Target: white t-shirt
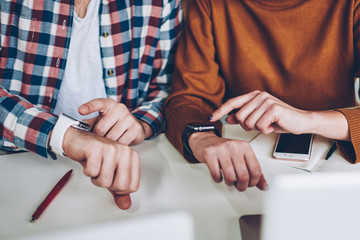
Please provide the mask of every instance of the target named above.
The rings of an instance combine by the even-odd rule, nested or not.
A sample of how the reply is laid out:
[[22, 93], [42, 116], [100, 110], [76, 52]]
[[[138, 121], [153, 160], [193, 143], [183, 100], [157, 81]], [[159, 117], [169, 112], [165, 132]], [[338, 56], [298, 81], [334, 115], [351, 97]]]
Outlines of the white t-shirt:
[[56, 114], [65, 113], [73, 117], [80, 119], [85, 119], [94, 117], [98, 115], [98, 112], [85, 116], [83, 116], [78, 113], [78, 107], [83, 104], [95, 98], [107, 98], [102, 72], [103, 70], [100, 52], [99, 37], [99, 8], [100, 0], [91, 0], [88, 6], [85, 18], [79, 18], [76, 13], [74, 15], [70, 43], [64, 77], [58, 94], [57, 101], [54, 112]]

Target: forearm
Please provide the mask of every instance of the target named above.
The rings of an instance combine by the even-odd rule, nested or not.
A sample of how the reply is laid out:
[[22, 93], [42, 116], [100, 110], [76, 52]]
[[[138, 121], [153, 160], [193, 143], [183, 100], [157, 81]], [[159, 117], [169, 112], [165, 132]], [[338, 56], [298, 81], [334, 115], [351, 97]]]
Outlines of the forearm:
[[4, 142], [6, 147], [10, 146], [29, 150], [34, 152], [46, 158], [48, 155], [47, 147], [48, 135], [57, 120], [56, 116], [48, 112], [43, 111], [27, 101], [22, 97], [10, 94], [2, 88], [0, 90], [0, 113], [1, 117], [0, 124], [3, 129], [3, 132], [1, 137]]
[[307, 129], [305, 132], [308, 132], [320, 135], [327, 138], [332, 139], [346, 141], [350, 141], [350, 137], [349, 126], [347, 120], [344, 115], [340, 112], [336, 111], [318, 111], [316, 112], [310, 112], [309, 117]]
[[[177, 96], [167, 103], [165, 110], [167, 125], [166, 135], [169, 140], [175, 147], [179, 152], [183, 154], [183, 144], [181, 138], [181, 136], [187, 124], [190, 123], [206, 122], [208, 117], [214, 110], [211, 106], [204, 103], [200, 104], [202, 101], [196, 101], [196, 97]], [[219, 121], [215, 123], [215, 125], [221, 133], [221, 122]], [[192, 161], [190, 158], [186, 160]]]
[[[152, 79], [147, 83], [146, 92], [143, 96], [143, 100], [136, 109], [131, 112], [140, 121], [145, 133], [145, 139], [152, 138], [165, 131], [165, 121], [162, 107], [168, 95], [174, 66], [174, 62], [175, 52], [177, 48], [177, 41], [180, 35], [181, 27], [183, 16], [181, 5], [181, 1], [175, 0], [171, 0], [166, 3], [167, 5], [162, 9], [167, 10], [162, 12], [162, 24], [160, 28], [160, 38], [156, 47], [156, 51], [159, 51], [154, 60], [153, 73], [151, 73]], [[156, 72], [156, 76], [152, 74]]]
[[[225, 81], [219, 74], [219, 66], [215, 59], [216, 51], [214, 44], [213, 29], [210, 14], [207, 7], [196, 1], [188, 9], [186, 22], [182, 34], [180, 38], [175, 60], [175, 67], [172, 80], [172, 85], [170, 94], [165, 103], [165, 113], [167, 124], [166, 136], [169, 140], [177, 149], [181, 153], [183, 153], [183, 145], [181, 139], [182, 133], [188, 123], [205, 122], [213, 111], [222, 104], [225, 93]], [[221, 122], [216, 123], [218, 130], [221, 128]]]

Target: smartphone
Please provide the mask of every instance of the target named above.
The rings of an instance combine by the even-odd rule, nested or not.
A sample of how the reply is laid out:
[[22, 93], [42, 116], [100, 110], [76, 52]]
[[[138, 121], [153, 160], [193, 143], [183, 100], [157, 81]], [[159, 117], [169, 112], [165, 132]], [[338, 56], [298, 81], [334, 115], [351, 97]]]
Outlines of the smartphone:
[[275, 158], [282, 159], [291, 160], [306, 161], [310, 159], [311, 152], [313, 141], [313, 134], [304, 134], [296, 135], [288, 133], [281, 133], [278, 138], [274, 150], [273, 155]]

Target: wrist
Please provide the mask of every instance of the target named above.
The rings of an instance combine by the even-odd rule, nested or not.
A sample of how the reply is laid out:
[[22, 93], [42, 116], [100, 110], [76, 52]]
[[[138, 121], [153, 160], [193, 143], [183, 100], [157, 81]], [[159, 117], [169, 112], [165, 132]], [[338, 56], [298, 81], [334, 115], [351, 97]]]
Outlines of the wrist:
[[218, 137], [215, 133], [215, 132], [210, 131], [208, 132], [196, 132], [192, 133], [189, 137], [188, 142], [190, 149], [195, 149], [196, 144], [204, 140], [207, 141], [208, 141], [210, 137]]
[[62, 144], [63, 151], [66, 156], [69, 155], [69, 150], [70, 146], [75, 142], [71, 139], [77, 138], [76, 137], [79, 133], [80, 135], [82, 131], [71, 127], [69, 127], [66, 131], [64, 135], [63, 141]]
[[318, 129], [319, 122], [318, 124], [319, 119], [318, 112], [314, 111], [304, 111], [305, 119], [305, 121], [301, 124], [298, 125], [301, 126], [298, 133], [296, 134], [305, 134], [309, 133], [316, 134], [316, 132]]
[[149, 138], [153, 135], [153, 131], [149, 124], [147, 122], [140, 120], [139, 121], [143, 129], [144, 137], [144, 139], [148, 139]]
[[51, 130], [51, 135], [49, 135], [49, 146], [51, 151], [61, 156], [67, 156], [64, 152], [63, 146], [65, 134], [67, 133], [70, 128], [75, 128], [87, 131], [91, 130], [91, 126], [88, 124], [79, 120], [73, 118], [65, 114], [60, 114], [58, 119], [52, 131]]
[[349, 128], [347, 120], [342, 113], [338, 111], [331, 110], [329, 111], [324, 111], [312, 112], [310, 118], [309, 129], [308, 133], [311, 133], [323, 136], [324, 137], [332, 139], [348, 141], [350, 139], [349, 132]]
[[216, 129], [215, 125], [207, 123], [188, 123], [182, 133], [181, 139], [182, 141], [184, 154], [193, 155], [192, 149], [191, 148], [189, 144], [189, 140], [191, 136], [193, 138], [191, 142], [194, 142], [194, 138], [201, 136], [210, 136], [208, 135], [199, 135], [194, 133], [211, 133], [220, 137], [221, 136], [220, 132]]

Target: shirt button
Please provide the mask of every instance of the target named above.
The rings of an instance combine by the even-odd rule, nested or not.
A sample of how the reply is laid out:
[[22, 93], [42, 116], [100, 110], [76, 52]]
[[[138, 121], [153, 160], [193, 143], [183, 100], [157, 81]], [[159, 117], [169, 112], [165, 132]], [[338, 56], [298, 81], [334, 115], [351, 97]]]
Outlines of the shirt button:
[[56, 62], [56, 67], [59, 67], [60, 63], [60, 58], [58, 58]]
[[112, 76], [114, 73], [112, 69], [109, 69], [107, 72], [109, 76]]
[[106, 38], [110, 35], [109, 34], [108, 32], [103, 32], [103, 37]]

